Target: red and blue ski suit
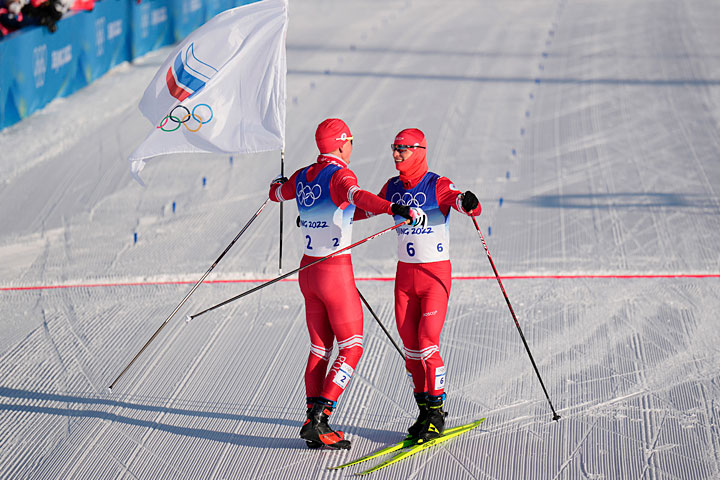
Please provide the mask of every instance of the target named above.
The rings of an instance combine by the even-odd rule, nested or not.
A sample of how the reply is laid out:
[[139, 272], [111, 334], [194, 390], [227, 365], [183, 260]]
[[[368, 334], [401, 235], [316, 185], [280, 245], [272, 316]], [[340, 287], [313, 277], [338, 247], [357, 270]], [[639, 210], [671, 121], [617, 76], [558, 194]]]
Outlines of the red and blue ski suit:
[[[429, 396], [440, 396], [444, 394], [446, 369], [440, 353], [439, 342], [447, 311], [451, 285], [451, 270], [448, 220], [451, 207], [466, 215], [470, 215], [462, 209], [460, 193], [449, 179], [430, 172], [426, 168], [415, 177], [403, 180], [400, 176], [391, 178], [382, 188], [378, 196], [395, 203], [422, 208], [427, 216], [427, 224], [423, 227], [402, 227], [396, 230], [398, 237], [398, 259], [395, 283], [395, 308], [396, 324], [404, 346], [407, 372], [411, 375], [415, 393], [427, 392]], [[359, 220], [368, 216], [365, 212], [358, 212], [355, 217]], [[481, 210], [479, 206], [471, 213], [478, 216]]]
[[[347, 385], [363, 353], [363, 318], [361, 301], [355, 285], [351, 256], [348, 251], [299, 272], [300, 289], [305, 299], [306, 317], [311, 346], [305, 373], [306, 394], [308, 398], [321, 397], [335, 403]], [[270, 185], [269, 199], [279, 202], [295, 198], [300, 216], [300, 226], [304, 235], [305, 251], [301, 262], [303, 266], [350, 245], [353, 216], [356, 206], [373, 214], [392, 214], [390, 202], [360, 188], [355, 175], [339, 157], [328, 154], [319, 155], [316, 163], [295, 172], [286, 183]], [[338, 343], [339, 352], [328, 373], [328, 366], [335, 338]]]

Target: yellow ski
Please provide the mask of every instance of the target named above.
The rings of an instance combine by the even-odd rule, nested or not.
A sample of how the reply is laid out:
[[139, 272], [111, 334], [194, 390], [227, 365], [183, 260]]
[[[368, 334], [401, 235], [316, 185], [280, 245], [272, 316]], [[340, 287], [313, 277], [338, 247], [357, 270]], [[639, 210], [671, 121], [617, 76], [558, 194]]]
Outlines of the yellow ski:
[[[347, 463], [333, 467], [327, 467], [332, 470], [337, 470], [361, 463], [396, 451], [415, 446], [427, 445], [429, 442], [419, 444], [417, 438], [407, 438], [396, 444], [391, 445]], [[454, 436], [468, 429], [474, 428], [486, 419], [481, 419], [481, 420], [457, 427], [446, 430], [441, 438], [448, 436]]]
[[475, 428], [487, 419], [483, 418], [466, 425], [452, 429], [446, 430], [444, 434], [440, 436], [422, 443], [415, 443], [406, 447], [400, 447], [395, 450], [406, 448], [406, 449], [374, 467], [356, 474], [360, 476], [369, 474], [388, 466], [423, 450], [448, 440]]

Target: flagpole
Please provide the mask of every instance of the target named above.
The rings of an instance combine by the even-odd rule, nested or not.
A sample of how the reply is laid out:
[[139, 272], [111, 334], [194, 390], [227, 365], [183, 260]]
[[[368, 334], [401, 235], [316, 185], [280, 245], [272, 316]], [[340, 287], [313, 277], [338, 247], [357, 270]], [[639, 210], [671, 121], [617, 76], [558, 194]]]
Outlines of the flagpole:
[[[279, 273], [282, 273], [282, 258], [283, 236], [283, 202], [280, 202], [280, 206], [279, 213], [280, 217], [279, 228]], [[284, 144], [281, 150], [281, 176], [284, 177]]]

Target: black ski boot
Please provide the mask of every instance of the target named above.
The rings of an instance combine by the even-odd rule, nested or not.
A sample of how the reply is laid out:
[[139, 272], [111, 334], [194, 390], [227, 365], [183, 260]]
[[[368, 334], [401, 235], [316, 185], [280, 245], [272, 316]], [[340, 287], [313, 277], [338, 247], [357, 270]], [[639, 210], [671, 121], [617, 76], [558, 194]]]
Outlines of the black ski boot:
[[418, 436], [420, 442], [427, 441], [440, 436], [443, 434], [445, 427], [445, 418], [447, 417], [448, 413], [443, 410], [443, 407], [445, 395], [444, 394], [440, 396], [428, 396], [428, 415], [427, 420], [421, 432]]
[[420, 393], [414, 393], [414, 396], [419, 409], [419, 413], [416, 421], [408, 429], [409, 434], [407, 438], [418, 438], [421, 433], [426, 427], [429, 411], [427, 405], [427, 395], [425, 391]]
[[325, 446], [334, 449], [350, 449], [351, 444], [349, 440], [344, 439], [344, 433], [340, 431], [334, 431], [328, 424], [328, 418], [333, 409], [329, 401], [322, 399], [315, 399], [315, 401], [307, 411], [307, 419], [301, 429], [300, 433], [300, 437], [306, 440], [307, 448], [319, 448]]

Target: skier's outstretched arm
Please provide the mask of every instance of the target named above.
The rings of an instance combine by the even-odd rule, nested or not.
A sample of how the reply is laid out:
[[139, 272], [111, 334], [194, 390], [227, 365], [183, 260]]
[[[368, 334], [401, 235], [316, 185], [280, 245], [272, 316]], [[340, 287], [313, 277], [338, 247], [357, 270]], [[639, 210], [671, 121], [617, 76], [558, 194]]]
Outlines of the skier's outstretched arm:
[[[367, 211], [360, 208], [356, 208], [355, 215], [354, 213], [353, 221], [363, 220], [375, 216], [375, 215]], [[387, 185], [387, 181], [377, 195], [380, 199], [385, 199], [386, 195]]]
[[451, 207], [461, 213], [472, 216], [476, 216], [480, 215], [482, 208], [476, 195], [469, 190], [464, 193], [457, 189], [451, 181], [445, 177], [438, 178], [436, 193], [439, 205], [448, 209]]

